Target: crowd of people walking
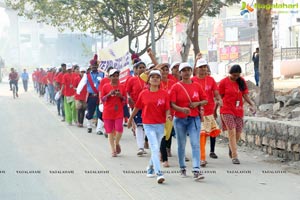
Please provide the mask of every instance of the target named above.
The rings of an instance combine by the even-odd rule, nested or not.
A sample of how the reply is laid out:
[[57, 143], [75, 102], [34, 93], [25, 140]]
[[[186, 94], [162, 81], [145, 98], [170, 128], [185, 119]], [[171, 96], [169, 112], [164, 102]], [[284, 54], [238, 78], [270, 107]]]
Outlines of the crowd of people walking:
[[[120, 71], [112, 67], [104, 70], [99, 68], [99, 61], [96, 54], [87, 68], [73, 64], [62, 64], [57, 68], [53, 67], [46, 70], [42, 68], [37, 68], [32, 75], [35, 90], [39, 96], [44, 96], [46, 101], [57, 106], [57, 114], [69, 125], [75, 125], [81, 128], [86, 126], [88, 133], [92, 133], [93, 122], [97, 127], [95, 132], [108, 138], [108, 142], [112, 157], [118, 157], [121, 153], [121, 141], [124, 125], [132, 129], [137, 145], [137, 156], [142, 156], [148, 153], [146, 149], [150, 148], [151, 154], [147, 169], [147, 177], [157, 177], [158, 184], [166, 181], [161, 169], [161, 162], [163, 167], [170, 167], [168, 160], [172, 155], [172, 138], [176, 138], [177, 144], [178, 165], [182, 177], [187, 177], [187, 169], [186, 162], [190, 160], [186, 155], [186, 142], [189, 137], [192, 153], [192, 171], [194, 180], [205, 179], [199, 168], [207, 166], [206, 151], [206, 142], [208, 137], [210, 141], [209, 157], [216, 160], [218, 157], [215, 151], [216, 138], [221, 132], [221, 128], [228, 131], [229, 145], [229, 154], [233, 164], [240, 164], [237, 151], [237, 143], [243, 130], [243, 100], [248, 103], [254, 112], [256, 108], [248, 95], [248, 90], [246, 82], [241, 76], [242, 71], [240, 65], [233, 65], [230, 70], [229, 75], [218, 84], [210, 74], [208, 62], [198, 53], [194, 66], [186, 62], [158, 63], [150, 48], [148, 54], [153, 63], [146, 65], [136, 54], [132, 55], [133, 74], [124, 81], [120, 81]], [[28, 77], [22, 75], [23, 82], [28, 82]], [[220, 115], [220, 124], [216, 121]]]

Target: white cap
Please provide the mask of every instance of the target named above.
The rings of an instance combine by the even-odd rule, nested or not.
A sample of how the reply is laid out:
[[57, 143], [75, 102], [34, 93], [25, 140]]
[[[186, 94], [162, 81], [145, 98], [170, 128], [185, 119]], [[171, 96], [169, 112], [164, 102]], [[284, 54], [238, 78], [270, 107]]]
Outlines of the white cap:
[[152, 70], [151, 72], [150, 70], [149, 76], [150, 78], [150, 76], [155, 74], [160, 76], [161, 78], [161, 72], [158, 70]]
[[176, 65], [180, 65], [180, 62], [176, 61], [177, 62], [173, 62], [171, 65], [170, 70], [172, 70], [174, 66], [175, 68]]
[[150, 69], [151, 68], [156, 66], [152, 63], [148, 63], [147, 65], [147, 69]]
[[116, 69], [111, 69], [109, 72], [109, 76], [111, 76], [116, 73], [120, 73], [120, 71]]
[[70, 63], [68, 63], [66, 67], [66, 70], [72, 69], [72, 64]]
[[191, 65], [187, 62], [183, 62], [185, 63], [181, 63], [179, 66], [179, 71], [180, 71], [185, 68], [189, 68], [192, 69]]
[[202, 58], [198, 60], [196, 64], [196, 68], [197, 67], [208, 65], [207, 61], [204, 59]]
[[87, 67], [80, 67], [80, 72], [83, 71], [87, 71], [86, 68]]

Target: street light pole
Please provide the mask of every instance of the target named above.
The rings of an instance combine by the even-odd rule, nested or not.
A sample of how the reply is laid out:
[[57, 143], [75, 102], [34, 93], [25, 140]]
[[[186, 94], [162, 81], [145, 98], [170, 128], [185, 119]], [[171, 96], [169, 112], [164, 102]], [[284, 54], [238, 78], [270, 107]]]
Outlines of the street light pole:
[[155, 38], [154, 23], [154, 17], [153, 4], [153, 0], [150, 0], [150, 13], [151, 29], [151, 39], [152, 51], [155, 55], [156, 50], [155, 43]]

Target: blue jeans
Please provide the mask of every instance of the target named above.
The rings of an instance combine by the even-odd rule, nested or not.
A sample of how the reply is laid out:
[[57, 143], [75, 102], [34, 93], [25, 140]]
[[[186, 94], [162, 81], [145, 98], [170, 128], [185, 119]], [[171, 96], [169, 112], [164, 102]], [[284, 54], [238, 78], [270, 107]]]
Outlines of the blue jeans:
[[156, 174], [162, 174], [161, 170], [160, 169], [160, 160], [159, 156], [160, 152], [160, 147], [161, 141], [164, 135], [164, 124], [143, 124], [146, 136], [147, 136], [149, 144], [151, 151], [151, 157], [149, 163], [149, 167], [153, 166]]
[[178, 156], [180, 168], [186, 168], [185, 161], [185, 151], [187, 134], [189, 134], [191, 147], [192, 149], [192, 157], [193, 171], [199, 171], [200, 169], [200, 143], [199, 145], [200, 137], [201, 124], [200, 117], [198, 116], [196, 117], [176, 118], [175, 116], [174, 121], [174, 126], [176, 134], [178, 147]]
[[48, 84], [48, 89], [51, 102], [54, 102], [54, 85], [52, 84]]
[[98, 106], [99, 102], [98, 100], [98, 96], [92, 96], [90, 95], [87, 100], [87, 110], [86, 119], [91, 120], [94, 116], [96, 110], [97, 118], [98, 118], [102, 120], [102, 112], [99, 111]]
[[256, 83], [256, 87], [257, 86], [259, 85], [259, 69], [258, 68], [254, 68], [254, 75]]

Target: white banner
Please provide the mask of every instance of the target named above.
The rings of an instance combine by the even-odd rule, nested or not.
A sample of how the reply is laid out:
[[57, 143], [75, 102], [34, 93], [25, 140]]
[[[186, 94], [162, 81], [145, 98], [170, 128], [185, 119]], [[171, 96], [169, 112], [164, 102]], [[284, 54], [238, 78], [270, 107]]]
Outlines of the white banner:
[[128, 36], [127, 36], [123, 38], [110, 45], [109, 47], [99, 50], [98, 55], [100, 62], [100, 66], [99, 66], [101, 69], [106, 71], [107, 68], [111, 66], [118, 70], [122, 71], [122, 69], [128, 66], [129, 66], [131, 57], [129, 51], [128, 46], [129, 48], [128, 40]]

